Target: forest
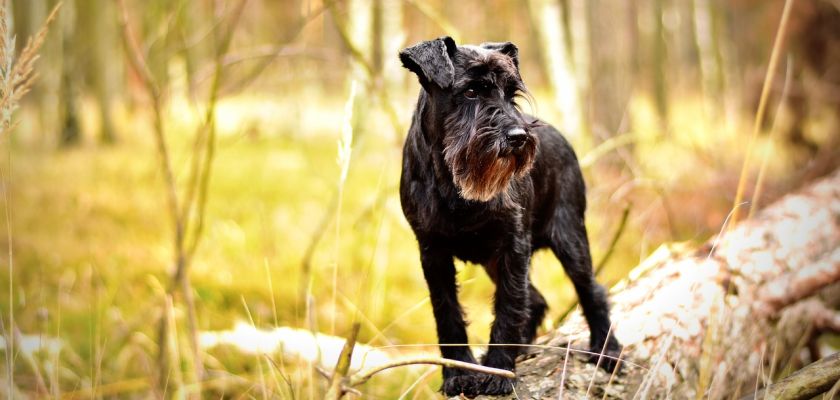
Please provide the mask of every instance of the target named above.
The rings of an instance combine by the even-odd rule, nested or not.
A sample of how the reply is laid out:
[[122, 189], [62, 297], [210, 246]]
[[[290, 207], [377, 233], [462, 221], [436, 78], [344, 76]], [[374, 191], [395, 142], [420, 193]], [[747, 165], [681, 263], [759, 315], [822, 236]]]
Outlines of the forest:
[[[166, 398], [442, 399], [441, 355], [417, 241], [401, 209], [399, 190], [404, 145], [421, 86], [400, 61], [398, 51], [422, 41], [449, 35], [458, 45], [510, 41], [518, 47], [518, 67], [528, 91], [521, 108], [558, 128], [574, 148], [586, 183], [586, 223], [596, 279], [609, 290], [616, 337], [624, 344], [619, 371], [611, 374], [588, 362], [588, 332], [573, 285], [552, 252], [539, 251], [532, 256], [530, 276], [550, 305], [534, 344], [525, 346], [518, 360], [513, 398], [840, 399], [840, 3], [836, 0], [459, 0], [2, 0], [0, 11], [0, 399]], [[458, 296], [469, 316], [468, 339], [476, 354], [486, 351], [493, 317], [494, 284], [481, 266], [457, 260]]]

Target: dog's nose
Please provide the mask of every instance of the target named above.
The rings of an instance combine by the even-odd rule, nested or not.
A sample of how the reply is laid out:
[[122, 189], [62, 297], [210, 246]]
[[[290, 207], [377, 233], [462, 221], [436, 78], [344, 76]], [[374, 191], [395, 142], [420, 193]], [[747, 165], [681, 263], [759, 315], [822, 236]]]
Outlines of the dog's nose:
[[524, 145], [527, 138], [527, 134], [525, 130], [520, 128], [515, 128], [508, 131], [507, 135], [507, 139], [510, 146], [514, 148], [519, 148]]

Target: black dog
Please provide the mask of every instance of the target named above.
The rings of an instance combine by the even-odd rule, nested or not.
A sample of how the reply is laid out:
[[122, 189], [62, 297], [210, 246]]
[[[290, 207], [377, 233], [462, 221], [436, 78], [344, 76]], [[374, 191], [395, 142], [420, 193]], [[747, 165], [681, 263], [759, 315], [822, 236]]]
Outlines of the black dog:
[[[443, 346], [467, 343], [464, 315], [458, 300], [453, 257], [483, 265], [496, 287], [491, 344], [524, 344], [532, 341], [547, 309], [546, 301], [530, 281], [528, 272], [532, 252], [548, 246], [557, 256], [574, 285], [591, 332], [591, 352], [617, 355], [621, 346], [609, 332], [611, 324], [605, 290], [594, 281], [584, 217], [585, 187], [576, 157], [568, 142], [552, 127], [520, 112], [514, 100], [527, 92], [519, 73], [517, 47], [510, 42], [457, 46], [450, 37], [442, 37], [400, 51], [402, 64], [419, 77], [422, 88], [404, 147], [400, 192], [403, 210], [418, 240], [423, 270], [429, 288], [442, 355], [446, 358], [476, 363], [468, 346]], [[444, 367], [443, 391], [447, 395], [509, 394], [513, 389], [512, 379]], [[513, 371], [520, 346], [490, 346], [482, 364]], [[615, 359], [603, 358], [600, 364], [611, 371], [615, 366]]]

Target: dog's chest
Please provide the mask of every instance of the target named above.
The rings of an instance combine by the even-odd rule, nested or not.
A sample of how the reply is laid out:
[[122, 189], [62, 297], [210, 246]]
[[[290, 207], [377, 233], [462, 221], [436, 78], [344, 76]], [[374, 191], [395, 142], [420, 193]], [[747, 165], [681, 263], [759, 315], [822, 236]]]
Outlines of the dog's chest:
[[449, 238], [447, 242], [453, 255], [461, 260], [480, 264], [484, 264], [501, 250], [504, 244], [503, 235], [498, 232], [490, 231], [490, 234], [479, 232], [463, 232], [456, 236]]
[[488, 210], [483, 207], [472, 207], [459, 204], [454, 206], [441, 201], [433, 205], [427, 204], [436, 210], [429, 213], [421, 220], [425, 234], [449, 249], [451, 253], [461, 260], [478, 263], [483, 263], [500, 249], [510, 236], [518, 230], [515, 226], [519, 225], [509, 213], [501, 213]]

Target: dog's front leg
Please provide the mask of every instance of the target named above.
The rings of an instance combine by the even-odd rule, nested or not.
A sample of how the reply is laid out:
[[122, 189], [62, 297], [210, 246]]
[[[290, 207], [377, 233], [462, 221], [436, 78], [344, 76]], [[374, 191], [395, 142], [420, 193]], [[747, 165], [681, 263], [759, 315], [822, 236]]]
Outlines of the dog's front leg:
[[[441, 353], [444, 358], [473, 363], [477, 363], [467, 344], [468, 340], [463, 312], [457, 296], [456, 272], [452, 255], [437, 246], [420, 243], [420, 248], [423, 271], [428, 286], [436, 324]], [[476, 394], [474, 381], [470, 379], [470, 371], [443, 367], [443, 374], [444, 381], [442, 389], [448, 396], [455, 396], [464, 393], [470, 395]], [[448, 344], [465, 344], [462, 346], [453, 346]]]
[[[490, 268], [495, 276], [496, 287], [494, 308], [495, 318], [491, 329], [490, 346], [482, 362], [486, 366], [514, 371], [515, 365], [515, 358], [522, 349], [520, 345], [524, 343], [524, 330], [529, 313], [528, 271], [530, 257], [524, 244], [517, 245], [515, 237], [512, 244], [503, 249], [490, 263]], [[510, 394], [513, 388], [514, 381], [504, 377], [486, 375], [479, 391], [483, 394]], [[511, 344], [514, 346], [503, 346], [503, 344]]]

